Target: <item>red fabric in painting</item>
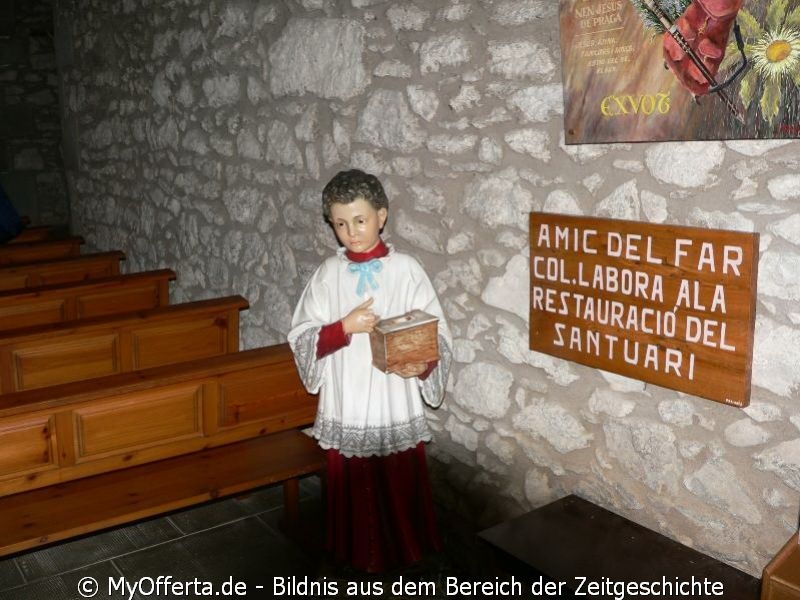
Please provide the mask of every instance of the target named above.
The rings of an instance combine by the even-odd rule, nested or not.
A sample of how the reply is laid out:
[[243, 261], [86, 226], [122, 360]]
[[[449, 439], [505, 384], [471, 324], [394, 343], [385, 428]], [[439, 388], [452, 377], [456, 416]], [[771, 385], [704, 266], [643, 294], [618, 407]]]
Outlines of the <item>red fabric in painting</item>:
[[338, 560], [350, 563], [355, 568], [370, 572], [381, 572], [396, 566], [410, 564], [420, 560], [426, 551], [439, 551], [443, 546], [438, 530], [425, 453], [425, 445], [421, 443], [414, 448], [387, 456], [355, 457], [347, 458], [333, 448], [327, 452], [327, 548]]

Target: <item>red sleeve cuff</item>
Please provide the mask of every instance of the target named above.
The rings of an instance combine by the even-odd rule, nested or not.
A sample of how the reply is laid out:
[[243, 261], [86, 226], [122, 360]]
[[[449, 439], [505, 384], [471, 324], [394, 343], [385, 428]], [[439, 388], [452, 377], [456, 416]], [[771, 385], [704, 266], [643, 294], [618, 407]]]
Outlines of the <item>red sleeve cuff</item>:
[[342, 320], [323, 326], [320, 331], [317, 347], [317, 358], [320, 359], [350, 344], [350, 336], [345, 334]]
[[435, 360], [428, 363], [426, 370], [418, 376], [420, 380], [425, 380], [432, 372], [437, 366], [439, 361]]

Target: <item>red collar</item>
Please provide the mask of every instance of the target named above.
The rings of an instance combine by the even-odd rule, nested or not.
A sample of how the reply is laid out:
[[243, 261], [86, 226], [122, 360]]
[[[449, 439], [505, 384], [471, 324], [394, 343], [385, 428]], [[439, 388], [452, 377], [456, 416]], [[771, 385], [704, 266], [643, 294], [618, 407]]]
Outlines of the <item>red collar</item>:
[[373, 259], [381, 258], [387, 256], [389, 252], [388, 248], [381, 238], [378, 243], [372, 250], [362, 253], [360, 253], [345, 251], [345, 254], [348, 259], [353, 262], [366, 262]]

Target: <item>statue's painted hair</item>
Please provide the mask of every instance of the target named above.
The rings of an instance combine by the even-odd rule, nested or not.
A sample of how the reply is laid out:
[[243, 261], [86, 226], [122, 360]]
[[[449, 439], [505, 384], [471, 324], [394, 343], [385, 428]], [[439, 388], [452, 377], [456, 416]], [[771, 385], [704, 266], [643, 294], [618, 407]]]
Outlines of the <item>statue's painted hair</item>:
[[388, 209], [388, 199], [382, 186], [377, 177], [357, 169], [341, 171], [334, 176], [324, 188], [322, 194], [322, 200], [323, 214], [326, 220], [331, 221], [331, 205], [335, 203], [347, 204], [362, 199], [370, 203], [376, 211], [382, 208]]

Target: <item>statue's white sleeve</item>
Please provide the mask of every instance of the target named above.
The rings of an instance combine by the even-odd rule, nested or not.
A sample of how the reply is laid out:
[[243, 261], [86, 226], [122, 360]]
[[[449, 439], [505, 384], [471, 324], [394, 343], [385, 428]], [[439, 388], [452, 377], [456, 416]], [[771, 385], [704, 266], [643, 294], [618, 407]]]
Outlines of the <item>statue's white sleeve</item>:
[[419, 381], [424, 402], [434, 408], [439, 407], [443, 402], [453, 355], [451, 334], [445, 318], [444, 313], [432, 284], [427, 275], [417, 262], [412, 269], [412, 279], [415, 283], [414, 290], [415, 301], [413, 305], [439, 318], [438, 333], [438, 341], [440, 358], [437, 365], [425, 379]]
[[428, 377], [421, 381], [421, 390], [425, 403], [434, 408], [438, 408], [443, 402], [446, 389], [448, 376], [452, 360], [452, 349], [449, 338], [440, 333], [438, 336], [440, 358], [438, 363]]
[[330, 314], [330, 299], [328, 295], [328, 289], [324, 281], [324, 270], [321, 266], [310, 279], [299, 300], [292, 319], [292, 326], [288, 336], [288, 341], [294, 355], [296, 365], [301, 379], [308, 392], [313, 394], [318, 393], [323, 383], [326, 362], [326, 357], [317, 359], [317, 347], [321, 328], [333, 320]]

